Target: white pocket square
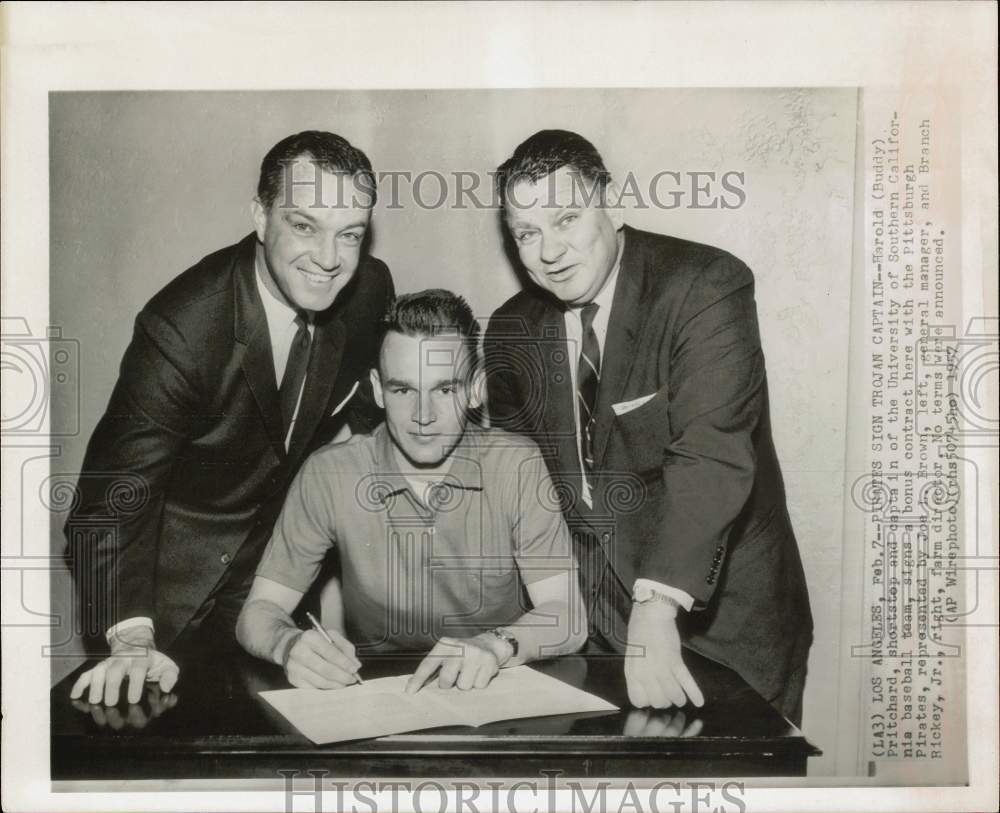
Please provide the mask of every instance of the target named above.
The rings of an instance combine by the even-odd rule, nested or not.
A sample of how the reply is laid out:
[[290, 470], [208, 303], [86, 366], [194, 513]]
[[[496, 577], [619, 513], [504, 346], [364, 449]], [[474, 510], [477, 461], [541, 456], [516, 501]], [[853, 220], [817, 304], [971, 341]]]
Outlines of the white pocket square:
[[348, 394], [334, 409], [330, 414], [330, 417], [337, 415], [342, 410], [355, 394], [361, 381], [356, 381]]
[[612, 404], [612, 408], [616, 415], [620, 416], [636, 409], [655, 397], [656, 392], [630, 400]]

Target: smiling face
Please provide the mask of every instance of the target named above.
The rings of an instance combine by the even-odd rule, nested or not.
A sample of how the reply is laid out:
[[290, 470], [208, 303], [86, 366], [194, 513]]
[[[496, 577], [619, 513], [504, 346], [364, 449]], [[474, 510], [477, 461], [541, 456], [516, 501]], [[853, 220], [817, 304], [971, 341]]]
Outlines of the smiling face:
[[[526, 180], [514, 183], [508, 192], [505, 210], [506, 221], [516, 244], [520, 258], [535, 283], [569, 305], [583, 305], [594, 299], [610, 276], [619, 252], [622, 217], [619, 209], [606, 207], [598, 190], [567, 165], [533, 182]], [[613, 188], [609, 188], [607, 198], [614, 199]]]
[[327, 309], [353, 277], [360, 261], [362, 243], [371, 217], [370, 198], [348, 177], [324, 171], [318, 173], [308, 156], [298, 158], [292, 168], [293, 183], [290, 195], [283, 189], [268, 209], [258, 199], [253, 202], [253, 214], [257, 237], [263, 246], [268, 274], [265, 282], [269, 290], [294, 308], [318, 312]]
[[424, 335], [411, 336], [390, 330], [383, 341], [378, 369], [371, 372], [376, 401], [385, 411], [387, 427], [396, 447], [410, 464], [421, 471], [442, 468], [464, 434], [469, 410], [481, 405], [481, 371], [470, 374], [472, 351], [460, 337], [450, 336], [431, 337]]

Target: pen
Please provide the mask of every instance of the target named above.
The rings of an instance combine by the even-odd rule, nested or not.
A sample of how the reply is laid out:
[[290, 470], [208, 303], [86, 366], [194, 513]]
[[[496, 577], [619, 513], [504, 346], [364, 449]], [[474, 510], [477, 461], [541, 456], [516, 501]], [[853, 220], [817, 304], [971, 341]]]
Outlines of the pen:
[[[306, 615], [315, 630], [330, 644], [336, 646], [334, 642], [315, 616], [310, 612], [306, 611]], [[354, 673], [359, 685], [364, 685], [364, 681], [358, 673]]]

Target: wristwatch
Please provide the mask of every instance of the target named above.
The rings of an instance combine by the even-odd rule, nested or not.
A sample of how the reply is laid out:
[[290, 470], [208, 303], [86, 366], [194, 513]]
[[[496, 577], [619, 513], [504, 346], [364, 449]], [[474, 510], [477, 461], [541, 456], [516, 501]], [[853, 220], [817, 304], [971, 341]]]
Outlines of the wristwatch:
[[494, 628], [489, 632], [497, 638], [507, 643], [511, 648], [511, 654], [509, 660], [516, 657], [519, 651], [519, 644], [517, 639], [510, 631], [500, 628]]

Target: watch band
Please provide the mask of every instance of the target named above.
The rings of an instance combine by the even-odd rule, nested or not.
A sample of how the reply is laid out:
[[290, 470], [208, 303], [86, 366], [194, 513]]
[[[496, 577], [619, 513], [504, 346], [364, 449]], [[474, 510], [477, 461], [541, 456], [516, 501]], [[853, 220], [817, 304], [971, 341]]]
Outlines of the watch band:
[[509, 660], [517, 657], [519, 650], [519, 644], [517, 639], [510, 631], [500, 628], [495, 628], [489, 631], [497, 638], [507, 643], [511, 648], [511, 654]]

